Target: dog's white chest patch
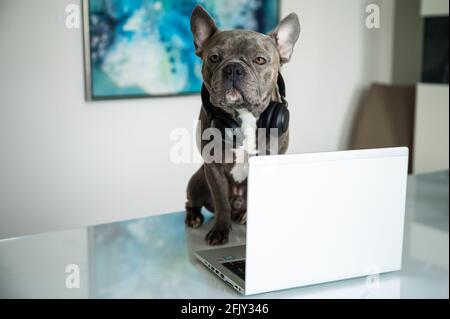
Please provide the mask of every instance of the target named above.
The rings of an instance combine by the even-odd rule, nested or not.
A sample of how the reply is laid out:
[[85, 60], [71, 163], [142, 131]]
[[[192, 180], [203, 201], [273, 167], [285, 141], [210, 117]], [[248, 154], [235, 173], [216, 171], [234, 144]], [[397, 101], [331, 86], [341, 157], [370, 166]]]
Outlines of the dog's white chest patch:
[[252, 113], [245, 109], [242, 109], [238, 111], [241, 122], [241, 130], [244, 136], [243, 145], [238, 148], [234, 150], [236, 157], [236, 162], [235, 164], [230, 172], [233, 178], [237, 183], [241, 183], [247, 178], [248, 174], [248, 157], [257, 154], [256, 145], [256, 138], [257, 120]]

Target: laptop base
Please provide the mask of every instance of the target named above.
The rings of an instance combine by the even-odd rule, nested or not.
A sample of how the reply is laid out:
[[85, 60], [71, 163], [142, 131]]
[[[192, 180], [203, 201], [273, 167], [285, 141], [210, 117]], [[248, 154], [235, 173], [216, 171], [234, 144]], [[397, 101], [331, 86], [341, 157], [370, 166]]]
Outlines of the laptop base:
[[245, 294], [245, 269], [241, 269], [245, 263], [245, 245], [240, 245], [230, 247], [218, 248], [196, 251], [194, 255], [210, 270], [235, 290], [242, 294]]

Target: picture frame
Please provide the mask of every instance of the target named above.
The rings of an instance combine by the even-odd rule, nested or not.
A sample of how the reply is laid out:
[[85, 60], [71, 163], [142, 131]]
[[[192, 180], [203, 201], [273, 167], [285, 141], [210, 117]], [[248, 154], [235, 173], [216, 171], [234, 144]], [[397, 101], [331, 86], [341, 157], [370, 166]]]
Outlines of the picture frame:
[[274, 29], [279, 22], [280, 0], [199, 0], [173, 1], [173, 5], [166, 9], [167, 1], [149, 0], [123, 0], [119, 1], [105, 0], [83, 0], [83, 31], [85, 82], [85, 93], [87, 101], [192, 95], [200, 92], [202, 80], [201, 75], [201, 59], [195, 55], [189, 24], [190, 15], [195, 5], [200, 4], [215, 18], [219, 28], [227, 29], [242, 28], [267, 33]]

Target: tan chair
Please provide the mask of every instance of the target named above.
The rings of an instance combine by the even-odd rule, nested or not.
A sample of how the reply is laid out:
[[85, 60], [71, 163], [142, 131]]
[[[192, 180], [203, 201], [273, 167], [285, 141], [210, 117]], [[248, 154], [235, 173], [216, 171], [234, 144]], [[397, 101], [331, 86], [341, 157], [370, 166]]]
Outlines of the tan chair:
[[412, 173], [412, 164], [415, 106], [415, 86], [400, 86], [377, 84], [373, 84], [361, 104], [355, 115], [353, 126], [349, 140], [349, 149], [359, 149], [389, 147], [407, 146], [410, 150], [409, 165], [409, 172]]

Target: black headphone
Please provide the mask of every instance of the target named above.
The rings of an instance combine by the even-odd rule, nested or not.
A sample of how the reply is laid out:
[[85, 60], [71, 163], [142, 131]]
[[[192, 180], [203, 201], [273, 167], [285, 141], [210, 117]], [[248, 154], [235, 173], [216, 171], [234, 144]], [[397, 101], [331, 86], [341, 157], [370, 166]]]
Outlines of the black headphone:
[[[285, 84], [281, 74], [278, 74], [277, 83], [279, 92], [282, 102], [272, 101], [260, 116], [258, 122], [258, 128], [262, 128], [266, 129], [266, 137], [269, 138], [271, 133], [271, 129], [276, 129], [276, 138], [287, 132], [289, 127], [289, 115], [288, 104], [285, 98], [286, 97]], [[201, 97], [204, 109], [212, 126], [220, 130], [223, 139], [225, 139], [227, 132], [234, 131], [239, 131], [240, 126], [235, 120], [231, 118], [229, 114], [213, 105], [210, 101], [210, 95], [204, 84], [203, 84], [201, 92]]]

